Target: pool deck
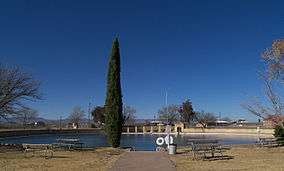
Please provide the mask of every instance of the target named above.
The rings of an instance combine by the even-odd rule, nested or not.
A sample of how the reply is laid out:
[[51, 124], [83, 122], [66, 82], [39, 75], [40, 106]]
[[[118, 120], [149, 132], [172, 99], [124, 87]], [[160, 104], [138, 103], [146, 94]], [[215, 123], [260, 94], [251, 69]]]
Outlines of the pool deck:
[[135, 151], [133, 152], [128, 152], [117, 161], [114, 165], [109, 171], [150, 171], [154, 170], [171, 171], [176, 171], [176, 169], [174, 163], [172, 162], [167, 154], [163, 152], [142, 151]]

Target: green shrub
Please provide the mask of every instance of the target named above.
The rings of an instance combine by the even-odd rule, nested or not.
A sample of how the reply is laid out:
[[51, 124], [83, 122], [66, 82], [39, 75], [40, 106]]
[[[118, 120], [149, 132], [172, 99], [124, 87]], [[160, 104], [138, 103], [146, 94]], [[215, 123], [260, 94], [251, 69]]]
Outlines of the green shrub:
[[284, 128], [282, 126], [278, 125], [274, 128], [274, 136], [278, 138], [283, 138], [284, 136]]
[[108, 140], [108, 141], [112, 147], [116, 148], [120, 146], [120, 144], [122, 129], [123, 118], [122, 113], [122, 97], [120, 79], [120, 62], [119, 43], [117, 38], [116, 38], [113, 43], [112, 51], [111, 52], [108, 71], [107, 82], [107, 90], [105, 104], [105, 129], [107, 134]]
[[283, 146], [284, 144], [284, 128], [282, 126], [278, 125], [274, 128], [274, 136], [278, 139], [276, 140], [279, 145]]

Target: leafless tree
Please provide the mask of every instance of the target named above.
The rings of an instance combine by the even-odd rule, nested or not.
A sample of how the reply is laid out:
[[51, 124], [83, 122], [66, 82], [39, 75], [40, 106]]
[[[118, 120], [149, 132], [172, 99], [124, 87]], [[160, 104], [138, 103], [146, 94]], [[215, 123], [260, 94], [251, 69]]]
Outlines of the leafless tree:
[[176, 121], [180, 120], [180, 115], [179, 110], [180, 112], [180, 107], [177, 105], [169, 105], [165, 107], [164, 107], [160, 109], [159, 108], [158, 115], [159, 119], [162, 120], [166, 121], [170, 123], [176, 122]]
[[133, 125], [135, 122], [135, 117], [136, 119], [135, 113], [136, 115], [136, 110], [132, 107], [125, 105], [127, 106], [123, 106], [123, 124], [128, 125]]
[[196, 112], [194, 120], [198, 123], [202, 125], [202, 127], [205, 127], [203, 128], [207, 127], [208, 123], [213, 122], [215, 122], [217, 120], [216, 116], [212, 113], [207, 112], [203, 111], [199, 111], [201, 112]]
[[81, 107], [77, 106], [75, 106], [70, 114], [69, 119], [70, 122], [76, 124], [77, 126], [77, 128], [80, 122], [84, 117], [85, 116], [85, 112], [83, 111]]
[[27, 124], [34, 121], [38, 116], [38, 112], [36, 110], [30, 109], [23, 109], [16, 117], [17, 120], [21, 123], [22, 123], [22, 124], [25, 128]]
[[0, 64], [0, 117], [4, 117], [5, 118], [12, 115], [16, 115], [20, 114], [24, 110], [29, 109], [29, 107], [23, 102], [30, 101], [35, 101], [41, 99], [41, 94], [39, 93], [39, 89], [40, 83], [31, 76], [32, 75], [22, 71], [19, 67], [10, 67], [4, 66]]
[[261, 77], [264, 83], [265, 88], [264, 89], [264, 93], [270, 107], [266, 106], [267, 105], [262, 104], [258, 98], [252, 98], [247, 101], [242, 103], [241, 106], [246, 109], [251, 113], [259, 117], [264, 119], [271, 115], [282, 115], [283, 113], [283, 104], [281, 101], [280, 97], [278, 96], [279, 92], [275, 92], [277, 91], [273, 88], [272, 80], [271, 80], [267, 77], [265, 75], [261, 75]]
[[262, 54], [262, 59], [264, 60], [266, 67], [266, 71], [270, 79], [279, 79], [283, 84], [284, 78], [284, 39], [280, 39], [282, 40], [277, 40], [273, 42], [271, 47], [266, 49]]
[[265, 65], [265, 70], [259, 72], [259, 77], [263, 80], [264, 86], [264, 93], [266, 98], [269, 103], [269, 107], [261, 103], [259, 99], [255, 98], [241, 104], [242, 107], [246, 109], [251, 113], [261, 118], [267, 118], [272, 115], [283, 115], [283, 104], [280, 97], [281, 92], [277, 91], [274, 87], [280, 85], [282, 88], [284, 84], [284, 40], [278, 40], [273, 42], [271, 47], [266, 49], [261, 55]]

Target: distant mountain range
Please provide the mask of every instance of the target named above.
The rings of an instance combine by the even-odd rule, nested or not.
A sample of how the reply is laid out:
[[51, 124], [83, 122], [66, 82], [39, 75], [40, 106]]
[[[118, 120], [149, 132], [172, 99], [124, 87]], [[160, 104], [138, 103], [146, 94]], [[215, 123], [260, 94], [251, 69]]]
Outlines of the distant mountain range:
[[[16, 117], [2, 118], [1, 116], [0, 121], [0, 123], [20, 123], [21, 121]], [[53, 120], [51, 120], [45, 119], [41, 117], [37, 117], [37, 118], [31, 120], [36, 121], [40, 121], [48, 123], [49, 122], [53, 122]]]

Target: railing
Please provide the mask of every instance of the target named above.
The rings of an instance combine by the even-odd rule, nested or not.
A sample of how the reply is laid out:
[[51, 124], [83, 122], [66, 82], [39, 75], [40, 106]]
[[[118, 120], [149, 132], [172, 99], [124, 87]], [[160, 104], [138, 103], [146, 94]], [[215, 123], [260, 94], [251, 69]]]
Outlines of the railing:
[[[123, 126], [123, 132], [126, 133], [164, 133], [165, 131], [165, 126], [159, 125], [161, 126]], [[174, 127], [172, 127], [172, 132], [174, 131]]]

